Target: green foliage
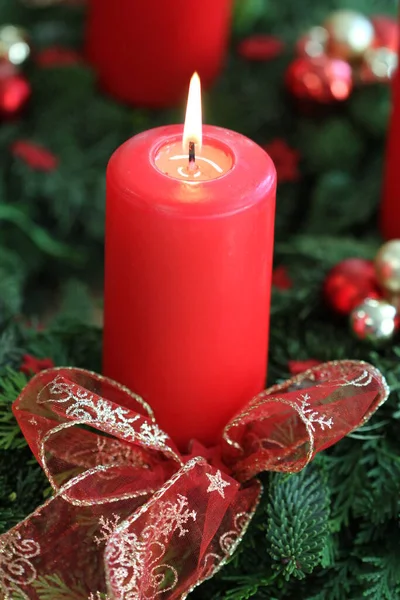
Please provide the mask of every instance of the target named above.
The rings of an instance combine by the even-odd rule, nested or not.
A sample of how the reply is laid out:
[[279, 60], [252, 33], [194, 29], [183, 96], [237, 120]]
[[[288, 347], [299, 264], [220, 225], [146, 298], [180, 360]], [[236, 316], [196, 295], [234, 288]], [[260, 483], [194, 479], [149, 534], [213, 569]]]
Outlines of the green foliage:
[[45, 495], [45, 491], [48, 487], [48, 483], [44, 474], [39, 466], [33, 458], [31, 452], [28, 448], [18, 450], [6, 451], [0, 449], [0, 533], [4, 532], [25, 518], [25, 516], [34, 510], [44, 499]]
[[[76, 584], [71, 587], [67, 586], [63, 580], [59, 575], [55, 574], [44, 577], [39, 577], [34, 584], [34, 587], [39, 600], [53, 600], [57, 597], [57, 600], [82, 600], [82, 598], [86, 597], [85, 591], [82, 586]], [[103, 600], [100, 597], [99, 600]]]
[[[374, 214], [376, 209], [376, 191], [373, 186], [371, 192], [365, 198], [364, 202], [360, 205], [356, 214], [350, 214], [347, 207], [352, 201], [352, 196], [356, 187], [356, 178], [348, 173], [340, 171], [328, 171], [319, 178], [312, 195], [308, 221], [305, 225], [305, 230], [310, 234], [322, 233], [321, 225], [323, 222], [326, 235], [347, 232], [357, 226], [366, 224]], [[361, 180], [358, 176], [357, 181]]]
[[320, 564], [328, 533], [328, 519], [329, 513], [327, 492], [323, 482], [317, 472], [306, 469], [300, 475], [287, 477], [288, 476], [276, 475], [271, 478], [270, 495], [270, 502], [268, 508], [269, 524], [267, 534], [269, 552], [275, 562], [273, 568], [279, 570], [287, 580], [292, 576], [302, 580], [307, 573], [311, 573], [316, 565]]
[[55, 323], [62, 323], [66, 321], [74, 321], [80, 323], [87, 323], [91, 321], [93, 313], [93, 302], [90, 296], [88, 288], [83, 282], [75, 279], [72, 279], [67, 281], [62, 290], [63, 294], [62, 304], [61, 305]]
[[360, 90], [356, 90], [351, 97], [349, 103], [349, 112], [354, 122], [362, 128], [365, 132], [378, 139], [382, 139], [386, 133], [386, 126], [391, 108], [391, 103], [390, 98], [385, 87], [378, 85], [373, 85]]
[[[262, 475], [266, 491], [248, 532], [233, 559], [218, 575], [191, 594], [194, 599], [227, 600], [361, 600], [397, 600], [400, 596], [398, 519], [400, 514], [400, 344], [398, 338], [390, 346], [376, 351], [350, 337], [346, 320], [334, 317], [327, 309], [320, 290], [329, 267], [349, 256], [373, 258], [380, 243], [377, 221], [390, 93], [388, 85], [356, 88], [348, 102], [303, 112], [284, 87], [284, 72], [293, 55], [293, 45], [301, 33], [324, 20], [332, 9], [351, 7], [369, 14], [397, 12], [395, 0], [286, 0], [236, 0], [233, 39], [257, 32], [278, 36], [287, 44], [283, 55], [267, 62], [249, 63], [237, 55], [234, 44], [224, 74], [203, 100], [206, 121], [237, 130], [263, 144], [280, 137], [301, 153], [299, 182], [280, 181], [277, 206], [275, 260], [286, 267], [293, 283], [291, 290], [273, 290], [269, 375], [270, 383], [289, 377], [288, 360], [357, 358], [371, 361], [385, 374], [392, 391], [390, 400], [367, 425], [321, 455], [313, 466], [294, 476]], [[94, 304], [92, 288], [98, 289], [102, 276], [105, 170], [111, 152], [130, 135], [154, 126], [183, 120], [184, 105], [158, 112], [126, 107], [99, 93], [94, 72], [85, 65], [43, 69], [32, 63], [27, 72], [33, 87], [32, 101], [23, 119], [0, 123], [0, 434], [0, 534], [21, 520], [41, 503], [48, 492], [48, 482], [27, 447], [10, 409], [27, 379], [18, 370], [24, 353], [52, 359], [56, 365], [75, 365], [99, 371], [101, 367], [101, 330], [90, 323]], [[33, 10], [18, 1], [0, 0], [0, 21], [26, 25], [36, 48], [54, 45], [78, 46], [82, 37], [82, 11], [59, 6]], [[22, 138], [41, 143], [57, 155], [60, 167], [51, 173], [37, 172], [10, 154], [11, 143]], [[39, 600], [76, 600], [86, 596], [78, 583], [66, 586], [56, 574], [38, 580], [36, 590]], [[20, 316], [21, 312], [29, 314], [30, 326]], [[36, 327], [45, 320], [46, 328]]]
[[354, 126], [345, 117], [331, 117], [317, 124], [314, 120], [300, 121], [298, 137], [304, 157], [306, 169], [313, 173], [322, 173], [329, 170], [339, 170], [352, 173], [360, 163], [364, 148], [360, 134]]
[[399, 564], [399, 551], [400, 549], [398, 539], [391, 537], [381, 548], [379, 552], [373, 556], [364, 556], [362, 559], [364, 569], [360, 569], [358, 577], [360, 583], [364, 589], [364, 597], [373, 600], [397, 600], [400, 595]]
[[0, 379], [0, 450], [9, 450], [26, 446], [26, 442], [22, 435], [10, 409], [13, 402], [17, 397], [27, 382], [26, 376], [21, 373], [13, 371], [12, 369], [8, 369], [6, 375]]

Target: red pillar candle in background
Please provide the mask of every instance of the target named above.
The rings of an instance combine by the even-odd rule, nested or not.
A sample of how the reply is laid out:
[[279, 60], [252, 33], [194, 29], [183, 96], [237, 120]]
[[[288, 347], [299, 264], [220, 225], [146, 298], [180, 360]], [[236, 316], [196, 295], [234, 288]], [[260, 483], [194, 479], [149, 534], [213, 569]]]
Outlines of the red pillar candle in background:
[[[182, 145], [182, 126], [168, 126], [147, 131], [127, 141], [112, 155], [107, 172], [104, 373], [128, 386], [150, 403], [161, 426], [184, 451], [193, 438], [207, 445], [215, 444], [228, 420], [265, 385], [274, 225], [276, 174], [272, 161], [264, 150], [244, 136], [222, 128], [206, 126], [200, 153], [200, 134], [195, 134], [189, 125], [185, 130], [185, 152]], [[196, 138], [196, 159], [189, 164], [186, 148], [191, 138]]]
[[130, 103], [153, 107], [173, 105], [183, 99], [187, 89], [187, 84], [193, 72], [197, 70], [202, 78], [203, 85], [210, 85], [220, 71], [225, 56], [229, 31], [232, 0], [90, 0], [86, 37], [86, 51], [89, 60], [98, 71], [102, 87], [116, 98]]
[[400, 69], [398, 69], [395, 76], [393, 94], [393, 105], [391, 119], [388, 134], [388, 142], [386, 156], [386, 162], [383, 198], [381, 209], [381, 223], [382, 235], [386, 239], [400, 238]]

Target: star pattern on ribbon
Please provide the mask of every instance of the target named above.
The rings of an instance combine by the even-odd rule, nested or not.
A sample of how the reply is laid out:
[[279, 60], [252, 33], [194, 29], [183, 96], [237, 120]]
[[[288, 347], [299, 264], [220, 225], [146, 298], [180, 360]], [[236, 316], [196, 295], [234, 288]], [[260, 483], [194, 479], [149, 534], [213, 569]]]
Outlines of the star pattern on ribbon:
[[367, 363], [355, 361], [339, 361], [318, 365], [258, 394], [224, 427], [219, 446], [205, 449], [194, 439], [190, 456], [182, 455], [157, 422], [149, 405], [132, 391], [100, 375], [76, 368], [56, 368], [41, 372], [32, 378], [13, 405], [13, 412], [36, 458], [41, 465], [55, 494], [30, 516], [0, 537], [0, 597], [8, 598], [17, 590], [23, 598], [37, 599], [37, 582], [56, 575], [64, 590], [78, 582], [82, 600], [100, 598], [151, 600], [183, 600], [194, 588], [213, 575], [226, 564], [240, 543], [256, 510], [262, 489], [257, 477], [263, 471], [298, 472], [312, 460], [316, 453], [327, 448], [364, 423], [388, 397], [388, 386], [378, 370]]
[[209, 478], [210, 484], [207, 489], [207, 493], [210, 493], [214, 491], [218, 492], [222, 498], [225, 498], [224, 488], [230, 486], [230, 483], [226, 481], [222, 478], [220, 470], [218, 470], [215, 475], [210, 474], [206, 473], [208, 480]]

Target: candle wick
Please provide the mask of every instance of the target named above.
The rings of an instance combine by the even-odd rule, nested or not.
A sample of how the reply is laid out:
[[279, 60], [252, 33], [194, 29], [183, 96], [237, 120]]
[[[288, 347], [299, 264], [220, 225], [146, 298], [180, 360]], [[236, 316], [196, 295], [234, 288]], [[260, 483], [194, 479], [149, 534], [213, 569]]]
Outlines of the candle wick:
[[191, 141], [189, 143], [189, 169], [190, 171], [194, 171], [196, 169], [195, 154], [195, 143]]

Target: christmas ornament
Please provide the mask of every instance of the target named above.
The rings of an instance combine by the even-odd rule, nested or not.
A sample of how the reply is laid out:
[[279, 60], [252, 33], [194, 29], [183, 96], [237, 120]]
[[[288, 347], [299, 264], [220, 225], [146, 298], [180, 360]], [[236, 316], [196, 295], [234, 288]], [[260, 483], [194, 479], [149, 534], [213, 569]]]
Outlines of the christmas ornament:
[[388, 291], [385, 291], [384, 296], [385, 300], [390, 304], [395, 307], [397, 313], [396, 324], [400, 323], [399, 315], [400, 311], [400, 293], [392, 293]]
[[326, 278], [324, 284], [324, 295], [328, 303], [335, 312], [344, 315], [348, 315], [358, 305], [367, 298], [379, 298], [380, 294], [377, 283], [375, 271], [373, 262], [357, 258], [351, 258], [342, 261], [331, 269]]
[[372, 23], [367, 17], [360, 13], [350, 10], [338, 10], [331, 14], [325, 22], [324, 25], [328, 33], [327, 49], [330, 56], [347, 60], [351, 60], [361, 57], [365, 51], [372, 46], [375, 36], [374, 28]]
[[240, 543], [257, 507], [262, 486], [256, 478], [261, 471], [297, 472], [309, 463], [317, 452], [330, 446], [367, 421], [388, 396], [388, 386], [378, 370], [367, 362], [339, 361], [320, 365], [257, 395], [224, 429], [218, 446], [205, 449], [194, 440], [189, 456], [180, 454], [171, 438], [160, 429], [148, 404], [124, 387], [99, 375], [76, 368], [52, 369], [38, 374], [30, 381], [14, 404], [13, 411], [28, 442], [54, 489], [54, 495], [31, 515], [0, 537], [2, 564], [0, 594], [5, 597], [36, 598], [37, 583], [56, 575], [60, 585], [78, 584], [82, 598], [109, 596], [116, 599], [162, 597], [166, 600], [184, 598], [198, 585], [215, 574], [230, 558]]
[[375, 262], [376, 276], [381, 286], [390, 293], [400, 293], [400, 240], [391, 240], [383, 245], [380, 249], [376, 257]]
[[7, 60], [5, 59], [1, 59], [0, 62], [0, 80], [8, 78], [18, 74], [19, 73], [18, 68]]
[[352, 310], [350, 320], [351, 328], [353, 332], [358, 339], [376, 344], [383, 342], [390, 341], [393, 337], [397, 329], [396, 312], [396, 308], [384, 300], [368, 298]]
[[243, 40], [238, 47], [238, 53], [245, 59], [253, 61], [265, 61], [273, 59], [282, 54], [284, 47], [283, 41], [277, 37], [264, 35], [254, 35], [256, 36], [251, 36]]
[[0, 28], [0, 60], [5, 59], [15, 65], [22, 65], [28, 58], [31, 51], [26, 32], [21, 28], [10, 25], [6, 25], [1, 27]]
[[352, 71], [350, 65], [342, 60], [323, 55], [315, 58], [301, 57], [294, 60], [289, 67], [286, 73], [286, 84], [291, 93], [298, 99], [303, 100], [310, 100], [322, 103], [329, 103], [336, 100], [345, 100], [350, 95], [352, 88]]
[[375, 32], [375, 36], [373, 46], [376, 48], [385, 48], [397, 53], [399, 41], [399, 29], [397, 21], [392, 18], [382, 15], [378, 15], [371, 18], [371, 21]]
[[11, 118], [17, 116], [25, 106], [31, 95], [31, 86], [23, 74], [15, 74], [7, 77], [0, 77], [0, 117], [7, 118]]
[[335, 12], [328, 18], [323, 27], [317, 26], [310, 29], [308, 33], [299, 40], [296, 46], [298, 55], [288, 67], [286, 78], [287, 87], [292, 95], [301, 100], [311, 100], [318, 103], [327, 103], [346, 100], [349, 96], [354, 85], [363, 85], [378, 82], [387, 82], [392, 79], [397, 67], [397, 46], [399, 35], [399, 27], [396, 21], [387, 17], [376, 16], [371, 20], [359, 13], [344, 10]]
[[319, 26], [315, 26], [310, 29], [308, 33], [299, 40], [296, 46], [298, 55], [301, 56], [306, 56], [310, 58], [314, 58], [322, 55], [326, 53], [326, 45], [329, 37], [326, 28]]
[[393, 77], [398, 65], [398, 57], [397, 53], [387, 48], [381, 47], [383, 48], [372, 48], [366, 52], [359, 71], [359, 79], [364, 83], [373, 83], [379, 80], [382, 81], [389, 81]]
[[350, 327], [358, 339], [368, 341], [375, 344], [391, 340], [398, 329], [400, 322], [399, 314], [400, 310], [400, 240], [393, 240], [383, 245], [378, 252], [374, 262], [356, 258], [347, 259], [334, 267], [327, 276], [324, 285], [324, 295], [331, 307], [340, 314], [346, 315], [350, 313]]

